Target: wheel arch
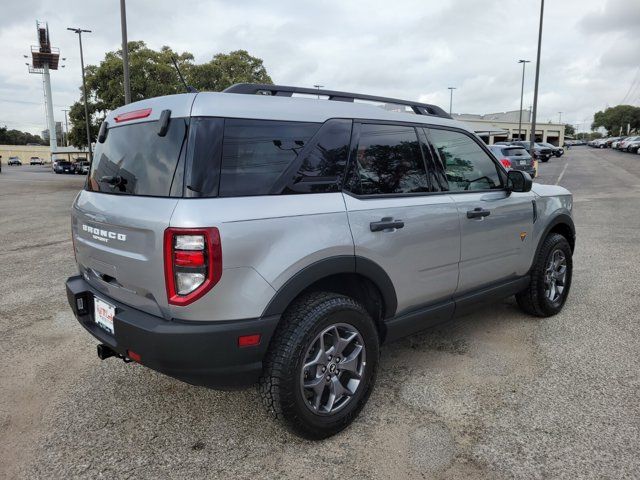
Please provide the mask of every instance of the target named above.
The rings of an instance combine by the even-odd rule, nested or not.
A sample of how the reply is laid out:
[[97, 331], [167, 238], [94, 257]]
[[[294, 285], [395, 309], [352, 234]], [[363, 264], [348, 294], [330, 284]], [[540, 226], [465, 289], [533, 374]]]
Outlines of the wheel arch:
[[328, 291], [345, 295], [352, 297], [361, 302], [376, 322], [382, 338], [385, 334], [384, 327], [384, 320], [394, 316], [397, 308], [397, 297], [392, 281], [382, 267], [372, 260], [357, 256], [335, 256], [312, 263], [295, 274], [278, 290], [265, 309], [262, 316], [281, 315], [293, 301], [303, 293], [316, 290]]
[[548, 224], [539, 239], [533, 259], [534, 263], [546, 238], [552, 233], [558, 233], [566, 238], [571, 248], [573, 254], [575, 247], [575, 226], [572, 217], [565, 213], [561, 213], [552, 218], [552, 219]]

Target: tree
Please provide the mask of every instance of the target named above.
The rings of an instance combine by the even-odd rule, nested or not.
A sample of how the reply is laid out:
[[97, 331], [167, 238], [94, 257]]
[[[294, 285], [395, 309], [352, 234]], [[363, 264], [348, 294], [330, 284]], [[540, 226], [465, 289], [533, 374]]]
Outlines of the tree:
[[[176, 53], [169, 46], [164, 46], [158, 51], [148, 48], [143, 41], [128, 42], [130, 71], [131, 96], [133, 101], [170, 94], [183, 93], [185, 89], [172, 62], [173, 56], [185, 78], [187, 84], [199, 90], [220, 91], [234, 83], [244, 82], [259, 83], [272, 83], [261, 59], [251, 56], [247, 51], [241, 50], [215, 55], [211, 61], [199, 65], [193, 63], [194, 57], [190, 52]], [[89, 64], [85, 69], [92, 141], [95, 141], [100, 123], [108, 112], [124, 104], [122, 50], [106, 52], [104, 60], [97, 66]], [[84, 106], [82, 98], [71, 107], [69, 115], [72, 125], [68, 138], [72, 144], [78, 146], [86, 146], [86, 131], [84, 115]]]
[[42, 145], [45, 145], [46, 143], [40, 136], [31, 134], [27, 132], [23, 132], [15, 129], [10, 130], [9, 131], [6, 126], [0, 128], [0, 144], [11, 145], [25, 145], [31, 143]]
[[573, 136], [575, 133], [575, 129], [572, 125], [568, 124], [565, 124], [565, 135], [568, 135]]
[[638, 131], [640, 128], [640, 107], [636, 107], [629, 105], [616, 105], [618, 106], [607, 108], [606, 110], [597, 112], [594, 116], [594, 121], [591, 126], [592, 131], [600, 127], [604, 127], [610, 136], [628, 133], [628, 131]]

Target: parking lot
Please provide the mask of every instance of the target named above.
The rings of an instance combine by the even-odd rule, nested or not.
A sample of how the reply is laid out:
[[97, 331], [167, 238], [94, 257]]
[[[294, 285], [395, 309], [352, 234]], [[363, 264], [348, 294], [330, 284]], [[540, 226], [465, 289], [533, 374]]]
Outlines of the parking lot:
[[456, 322], [383, 347], [377, 388], [358, 420], [343, 433], [320, 443], [301, 440], [281, 428], [265, 414], [254, 391], [217, 392], [185, 384], [137, 365], [114, 360], [98, 361], [94, 340], [76, 323], [67, 304], [63, 281], [75, 271], [70, 235], [69, 207], [84, 177], [53, 174], [48, 166], [3, 167], [0, 177], [0, 361], [4, 367], [0, 372], [0, 478], [421, 478], [639, 478], [640, 472], [640, 297], [637, 290], [640, 283], [640, 155], [577, 147], [541, 166], [538, 182], [563, 185], [573, 191], [577, 236], [572, 291], [564, 310], [554, 318], [538, 319], [522, 315], [512, 299], [482, 309]]

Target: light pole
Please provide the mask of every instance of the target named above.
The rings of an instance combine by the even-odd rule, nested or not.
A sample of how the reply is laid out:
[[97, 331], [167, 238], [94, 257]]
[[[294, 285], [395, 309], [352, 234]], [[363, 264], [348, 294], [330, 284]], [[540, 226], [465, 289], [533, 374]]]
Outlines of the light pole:
[[67, 112], [70, 110], [66, 109], [62, 109], [63, 113], [64, 111], [65, 119], [65, 142], [67, 147], [69, 146], [68, 135], [69, 131], [68, 129]]
[[78, 34], [79, 41], [80, 55], [82, 76], [83, 86], [83, 94], [85, 115], [85, 119], [87, 139], [89, 156], [89, 162], [92, 162], [92, 149], [91, 145], [90, 122], [88, 110], [87, 96], [85, 74], [84, 63], [83, 58], [82, 37], [82, 33], [91, 33], [91, 31], [89, 30], [78, 28], [67, 28], [67, 30], [71, 31]]
[[450, 117], [452, 113], [452, 104], [453, 90], [457, 89], [455, 88], [457, 87], [448, 87], [448, 88], [450, 91], [450, 104], [449, 113]]
[[522, 134], [521, 130], [522, 124], [522, 119], [523, 97], [524, 84], [525, 72], [525, 68], [526, 64], [531, 62], [527, 60], [521, 59], [517, 62], [522, 64], [522, 68], [523, 66], [522, 72], [521, 95], [519, 117], [518, 140], [522, 140]]
[[534, 91], [533, 109], [531, 130], [530, 147], [530, 151], [534, 153], [535, 135], [536, 125], [538, 92], [539, 78], [542, 34], [543, 20], [544, 8], [544, 0], [541, 0], [541, 4], [539, 26], [538, 44], [537, 53], [536, 69]]
[[558, 112], [559, 114], [559, 124], [562, 124], [562, 113], [564, 112]]
[[323, 85], [315, 84], [314, 86], [318, 91], [317, 99], [321, 98], [320, 97], [319, 90], [325, 86]]
[[126, 9], [125, 0], [120, 0], [121, 20], [122, 42], [122, 56], [123, 60], [124, 82], [125, 105], [131, 103], [130, 81], [129, 74], [128, 42], [127, 38]]

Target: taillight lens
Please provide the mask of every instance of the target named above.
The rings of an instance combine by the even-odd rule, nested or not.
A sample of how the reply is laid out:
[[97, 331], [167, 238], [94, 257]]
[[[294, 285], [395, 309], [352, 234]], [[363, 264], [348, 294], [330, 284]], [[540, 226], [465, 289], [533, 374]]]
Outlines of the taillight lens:
[[187, 305], [200, 298], [218, 283], [222, 274], [222, 255], [220, 237], [218, 229], [214, 227], [198, 229], [169, 228], [165, 230], [164, 243], [165, 277], [168, 300], [170, 304], [182, 306]]
[[505, 168], [511, 168], [512, 166], [510, 159], [504, 158], [500, 160], [500, 161]]

